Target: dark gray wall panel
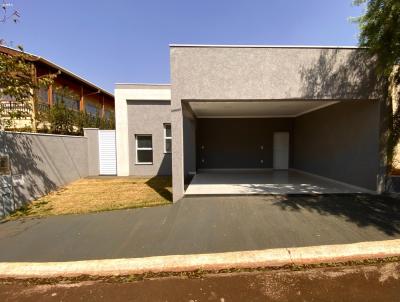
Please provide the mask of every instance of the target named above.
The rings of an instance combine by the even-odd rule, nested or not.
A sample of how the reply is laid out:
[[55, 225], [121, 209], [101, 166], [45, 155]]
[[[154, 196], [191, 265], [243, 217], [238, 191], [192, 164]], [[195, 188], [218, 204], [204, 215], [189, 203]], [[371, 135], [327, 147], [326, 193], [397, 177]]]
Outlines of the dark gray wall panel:
[[304, 115], [295, 119], [294, 126], [294, 157], [293, 166], [298, 169], [370, 189], [375, 190], [376, 186], [379, 163], [379, 103], [375, 101], [345, 101]]
[[197, 168], [204, 169], [226, 169], [224, 168], [240, 169], [272, 168], [273, 158], [272, 148], [273, 142], [273, 132], [290, 132], [292, 138], [293, 119], [287, 118], [213, 118], [211, 119], [198, 119], [197, 124]]

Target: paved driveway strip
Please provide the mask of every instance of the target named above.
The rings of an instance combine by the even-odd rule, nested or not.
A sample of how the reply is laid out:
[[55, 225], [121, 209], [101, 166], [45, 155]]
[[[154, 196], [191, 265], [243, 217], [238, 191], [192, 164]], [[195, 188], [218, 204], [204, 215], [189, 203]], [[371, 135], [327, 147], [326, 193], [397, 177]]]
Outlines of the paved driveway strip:
[[400, 201], [386, 197], [365, 195], [324, 195], [320, 196], [278, 196], [198, 197], [186, 198], [171, 206], [106, 212], [94, 214], [61, 216], [38, 219], [29, 219], [0, 223], [0, 262], [38, 262], [147, 257], [151, 256], [226, 252], [335, 244], [342, 244], [358, 242], [396, 239], [400, 239]]

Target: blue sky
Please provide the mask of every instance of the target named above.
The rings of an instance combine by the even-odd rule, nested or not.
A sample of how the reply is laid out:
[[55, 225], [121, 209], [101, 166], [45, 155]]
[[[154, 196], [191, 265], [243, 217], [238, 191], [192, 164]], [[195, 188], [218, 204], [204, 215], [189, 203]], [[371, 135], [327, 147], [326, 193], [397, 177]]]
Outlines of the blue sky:
[[16, 45], [23, 45], [26, 51], [42, 56], [112, 92], [116, 82], [134, 82], [169, 83], [169, 43], [214, 44], [246, 44], [357, 45], [357, 25], [350, 22], [349, 17], [360, 16], [362, 9], [351, 5], [352, 0], [159, 0], [135, 0], [131, 1], [113, 0], [108, 1], [80, 0], [57, 1], [53, 0], [14, 0], [14, 5], [21, 13], [20, 23], [14, 24], [10, 22], [0, 25], [0, 37]]

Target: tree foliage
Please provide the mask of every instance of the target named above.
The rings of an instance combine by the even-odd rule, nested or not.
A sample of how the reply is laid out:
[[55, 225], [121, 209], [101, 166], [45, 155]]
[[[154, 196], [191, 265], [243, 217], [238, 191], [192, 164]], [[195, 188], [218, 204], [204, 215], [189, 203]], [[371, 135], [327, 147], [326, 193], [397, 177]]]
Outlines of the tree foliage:
[[53, 102], [52, 106], [40, 106], [37, 117], [39, 126], [37, 131], [55, 134], [83, 135], [83, 128], [115, 129], [115, 123], [113, 114], [108, 117], [102, 117], [100, 114], [100, 108], [96, 114], [91, 114], [84, 111], [79, 111], [77, 107], [71, 105], [74, 100], [79, 100], [79, 95], [66, 86], [63, 87], [55, 85], [53, 87]]
[[[39, 77], [36, 76], [35, 71], [34, 58], [24, 53], [22, 48], [19, 46], [19, 52], [15, 52], [15, 54], [11, 54], [0, 52], [0, 99], [6, 99], [12, 101], [13, 103], [21, 105], [20, 107], [33, 109], [34, 102], [36, 102], [38, 90], [43, 87], [47, 87], [53, 83], [57, 74], [50, 74]], [[14, 119], [20, 117], [23, 113], [18, 106], [13, 109], [9, 108], [6, 112], [1, 105], [0, 110], [0, 114], [4, 117], [0, 121], [0, 126], [4, 126], [4, 123], [8, 123]]]
[[11, 97], [18, 102], [25, 102], [31, 100], [34, 95], [34, 92], [42, 87], [47, 87], [52, 84], [57, 74], [50, 74], [37, 78], [34, 73], [35, 68], [33, 60], [27, 58], [29, 57], [24, 53], [22, 48], [19, 48], [20, 51], [14, 55], [4, 53], [0, 53], [0, 96], [7, 96]]
[[388, 77], [393, 71], [393, 67], [400, 64], [400, 0], [355, 0], [354, 5], [366, 5], [366, 9], [365, 14], [355, 20], [359, 23], [360, 31], [359, 42], [360, 46], [367, 47], [372, 55], [376, 55], [378, 59], [379, 71], [384, 75]]
[[53, 105], [48, 110], [40, 112], [40, 122], [42, 126], [39, 131], [56, 134], [83, 135], [83, 128], [115, 129], [115, 123], [113, 115], [108, 118], [102, 117], [98, 114], [96, 115], [92, 115], [84, 111], [77, 111], [69, 108], [62, 102]]
[[387, 156], [389, 164], [389, 168], [392, 172], [398, 170], [400, 166], [399, 141], [400, 143], [400, 108], [399, 104], [400, 98], [400, 33], [400, 0], [354, 0], [354, 5], [365, 5], [366, 10], [364, 14], [355, 20], [359, 23], [360, 31], [359, 42], [360, 46], [366, 47], [372, 56], [377, 57], [378, 70], [378, 74], [381, 75], [387, 84], [386, 95], [387, 99], [391, 101], [391, 108], [388, 112], [387, 120], [389, 121], [389, 128], [387, 150]]

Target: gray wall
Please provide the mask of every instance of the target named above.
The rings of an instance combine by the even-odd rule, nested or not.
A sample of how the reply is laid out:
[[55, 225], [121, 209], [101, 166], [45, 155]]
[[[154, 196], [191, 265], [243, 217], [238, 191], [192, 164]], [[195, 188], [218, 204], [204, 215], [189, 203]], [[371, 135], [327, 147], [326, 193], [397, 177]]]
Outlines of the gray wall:
[[42, 196], [59, 187], [67, 184], [80, 178], [88, 176], [88, 171], [87, 138], [75, 136], [49, 135], [42, 134], [24, 133], [0, 132], [0, 154], [9, 154], [11, 163], [12, 175], [22, 175], [21, 183], [14, 186], [14, 199], [16, 207], [20, 207], [27, 202]]
[[294, 128], [294, 159], [293, 166], [298, 169], [373, 190], [377, 189], [377, 178], [379, 166], [379, 116], [380, 104], [376, 101], [345, 101], [302, 116], [295, 119]]
[[376, 87], [373, 63], [365, 57], [366, 51], [361, 49], [344, 48], [340, 49], [291, 47], [287, 48], [259, 47], [187, 47], [172, 46], [170, 50], [171, 68], [171, 113], [172, 129], [174, 133], [173, 145], [174, 155], [172, 159], [173, 163], [173, 186], [174, 200], [179, 200], [184, 194], [184, 180], [187, 170], [184, 166], [186, 154], [184, 144], [185, 125], [182, 102], [193, 100], [299, 100], [333, 100], [376, 99], [380, 97]]
[[[197, 124], [197, 167], [201, 169], [226, 169], [224, 168], [242, 169], [273, 168], [273, 133], [281, 131], [290, 133], [291, 140], [293, 136], [293, 118], [287, 118], [211, 118], [209, 119], [198, 119]], [[291, 149], [290, 156], [290, 163], [293, 153]]]
[[[170, 101], [134, 101], [128, 100], [128, 122], [130, 170], [130, 175], [144, 176], [163, 175], [171, 175], [171, 154], [167, 153], [164, 153], [164, 123], [171, 123]], [[139, 134], [151, 134], [153, 142], [153, 164], [150, 165], [136, 164], [136, 148], [135, 135]], [[171, 136], [175, 136], [173, 132]]]
[[[183, 104], [183, 126], [184, 148], [184, 152], [186, 156], [184, 158], [184, 167], [185, 175], [188, 176], [196, 173], [196, 140], [197, 120], [193, 114], [188, 104]], [[190, 177], [185, 178], [185, 183], [190, 181]]]
[[182, 100], [197, 99], [195, 100], [268, 99], [365, 99], [373, 97], [375, 75], [365, 55], [367, 51], [360, 49], [296, 48], [238, 47], [171, 47], [171, 70], [172, 88], [174, 95]]
[[85, 128], [84, 131], [84, 136], [89, 139], [87, 140], [88, 150], [88, 175], [91, 176], [98, 176], [100, 173], [99, 152], [99, 133], [98, 135], [99, 129], [97, 128]]

